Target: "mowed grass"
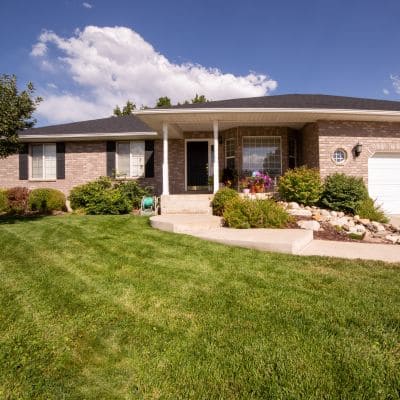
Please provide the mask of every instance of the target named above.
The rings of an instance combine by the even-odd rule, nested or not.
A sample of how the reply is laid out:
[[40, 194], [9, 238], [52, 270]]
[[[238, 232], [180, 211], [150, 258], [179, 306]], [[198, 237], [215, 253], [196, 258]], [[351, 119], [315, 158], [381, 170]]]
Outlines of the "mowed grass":
[[192, 237], [165, 233], [151, 229], [146, 218], [127, 216], [60, 216], [33, 220], [3, 221], [0, 228], [0, 399], [398, 399], [400, 394], [400, 265], [274, 254], [213, 244]]

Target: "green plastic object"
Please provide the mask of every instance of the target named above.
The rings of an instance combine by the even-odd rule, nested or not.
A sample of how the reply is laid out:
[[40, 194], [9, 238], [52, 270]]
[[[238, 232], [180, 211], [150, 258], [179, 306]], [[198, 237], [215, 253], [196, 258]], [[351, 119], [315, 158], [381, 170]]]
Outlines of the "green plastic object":
[[154, 203], [154, 201], [152, 197], [147, 197], [143, 199], [143, 208], [148, 209], [148, 208], [152, 208]]

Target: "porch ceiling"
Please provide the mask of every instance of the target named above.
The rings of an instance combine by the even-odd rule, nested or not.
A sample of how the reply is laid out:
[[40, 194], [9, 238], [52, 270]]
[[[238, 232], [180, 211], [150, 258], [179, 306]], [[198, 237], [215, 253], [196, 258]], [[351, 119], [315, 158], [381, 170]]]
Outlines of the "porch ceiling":
[[170, 127], [170, 137], [181, 137], [183, 131], [212, 131], [212, 125], [215, 120], [219, 122], [219, 130], [223, 130], [238, 126], [284, 126], [294, 128], [301, 128], [307, 123], [315, 122], [319, 120], [337, 120], [368, 121], [400, 122], [400, 112], [388, 111], [344, 110], [308, 109], [245, 109], [159, 109], [141, 110], [135, 113], [138, 117], [150, 127], [156, 131], [161, 132], [163, 122], [167, 122]]

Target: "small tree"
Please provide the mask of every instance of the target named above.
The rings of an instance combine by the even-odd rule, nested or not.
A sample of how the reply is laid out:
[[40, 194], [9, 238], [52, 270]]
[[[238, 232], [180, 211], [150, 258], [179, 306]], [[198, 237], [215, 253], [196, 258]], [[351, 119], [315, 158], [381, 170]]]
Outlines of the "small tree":
[[122, 116], [131, 115], [136, 108], [136, 105], [132, 102], [128, 100], [125, 106], [123, 106], [122, 111], [118, 105], [114, 108], [113, 113], [114, 115], [119, 117]]
[[192, 104], [201, 103], [205, 103], [209, 101], [209, 99], [208, 101], [204, 95], [200, 95], [200, 96], [196, 93], [195, 97], [191, 100]]
[[165, 96], [164, 97], [160, 97], [157, 102], [156, 107], [171, 107], [171, 99], [169, 97]]
[[33, 83], [28, 83], [25, 90], [19, 91], [17, 85], [17, 79], [15, 75], [8, 75], [4, 74], [0, 76], [0, 158], [4, 158], [19, 151], [20, 145], [18, 137], [18, 132], [26, 128], [30, 128], [35, 124], [36, 120], [32, 119], [32, 115], [40, 101], [43, 100], [39, 97], [33, 98], [34, 88]]

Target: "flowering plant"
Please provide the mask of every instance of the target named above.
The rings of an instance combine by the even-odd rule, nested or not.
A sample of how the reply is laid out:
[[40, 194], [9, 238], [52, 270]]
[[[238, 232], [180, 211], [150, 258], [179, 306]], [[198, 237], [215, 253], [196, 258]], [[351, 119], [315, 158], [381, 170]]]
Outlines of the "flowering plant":
[[266, 173], [258, 171], [253, 171], [250, 176], [244, 176], [240, 181], [240, 186], [242, 190], [248, 188], [255, 192], [263, 192], [266, 190], [271, 188], [273, 184], [273, 179]]

